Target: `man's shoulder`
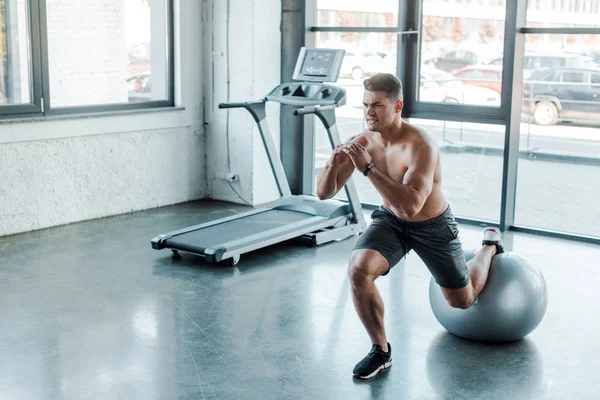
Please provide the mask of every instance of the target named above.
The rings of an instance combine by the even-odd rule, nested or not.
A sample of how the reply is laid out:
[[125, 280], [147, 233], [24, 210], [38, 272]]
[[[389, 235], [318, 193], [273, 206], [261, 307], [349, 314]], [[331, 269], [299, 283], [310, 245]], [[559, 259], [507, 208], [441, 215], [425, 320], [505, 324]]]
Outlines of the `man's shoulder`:
[[408, 139], [409, 146], [412, 150], [416, 151], [417, 149], [423, 151], [437, 151], [438, 147], [437, 143], [424, 129], [414, 125], [406, 123], [408, 125], [404, 128], [408, 128], [407, 133], [408, 133], [409, 141]]
[[367, 145], [369, 141], [369, 137], [372, 132], [366, 130], [362, 132], [347, 139], [345, 142], [346, 143], [354, 142], [363, 145]]
[[403, 122], [403, 128], [407, 131], [405, 132], [409, 133], [417, 138], [420, 137], [424, 137], [428, 136], [427, 132], [422, 128], [413, 124], [407, 122]]

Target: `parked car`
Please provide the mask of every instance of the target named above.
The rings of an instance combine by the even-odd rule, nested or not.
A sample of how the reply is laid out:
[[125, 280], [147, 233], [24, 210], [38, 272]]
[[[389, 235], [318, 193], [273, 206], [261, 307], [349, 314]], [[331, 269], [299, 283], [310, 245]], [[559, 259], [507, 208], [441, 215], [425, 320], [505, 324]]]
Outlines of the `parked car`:
[[479, 66], [468, 66], [453, 72], [453, 75], [465, 84], [482, 87], [501, 93], [502, 89], [502, 66], [490, 65], [483, 65]]
[[468, 50], [453, 50], [444, 53], [440, 56], [428, 59], [424, 61], [424, 65], [433, 66], [438, 69], [448, 72], [452, 72], [458, 69], [471, 65], [483, 64], [490, 60], [489, 59], [485, 59], [476, 52]]
[[542, 69], [533, 72], [531, 76], [525, 83], [523, 102], [523, 112], [532, 116], [534, 123], [541, 125], [554, 125], [562, 121], [585, 120], [593, 120], [600, 121], [600, 68], [593, 67], [585, 68], [570, 68]]
[[151, 43], [141, 43], [136, 45], [131, 48], [128, 54], [128, 78], [143, 73], [151, 68]]
[[599, 66], [600, 66], [600, 51], [590, 51], [586, 52], [583, 52], [582, 55], [585, 56], [590, 57], [592, 62], [593, 63]]
[[465, 84], [458, 80], [454, 79], [452, 75], [448, 74], [450, 78], [445, 80], [438, 75], [435, 79], [425, 73], [421, 73], [420, 80], [420, 84], [419, 101], [426, 102], [448, 103], [472, 105], [485, 106], [500, 106], [501, 99], [498, 93], [489, 89]]
[[151, 72], [146, 72], [141, 74], [135, 75], [127, 79], [128, 94], [128, 98], [129, 102], [133, 102], [152, 101], [151, 84]]
[[[581, 67], [590, 65], [593, 61], [592, 57], [577, 54], [563, 53], [552, 53], [530, 52], [526, 52], [524, 57], [523, 64], [524, 79], [529, 79], [532, 72], [538, 69], [547, 68]], [[500, 57], [489, 62], [489, 65], [498, 66], [502, 67], [504, 58]]]
[[391, 56], [384, 52], [380, 51], [350, 51], [352, 50], [346, 52], [341, 66], [340, 73], [340, 77], [351, 77], [356, 80], [361, 80], [378, 72], [386, 72], [395, 73], [395, 57]]

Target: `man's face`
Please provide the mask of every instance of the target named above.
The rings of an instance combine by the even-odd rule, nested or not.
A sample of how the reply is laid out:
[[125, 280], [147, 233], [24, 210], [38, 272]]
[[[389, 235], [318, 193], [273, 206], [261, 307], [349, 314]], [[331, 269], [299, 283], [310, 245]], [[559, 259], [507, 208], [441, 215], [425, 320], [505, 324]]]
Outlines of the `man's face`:
[[363, 106], [365, 117], [369, 130], [379, 132], [385, 129], [394, 123], [396, 117], [399, 116], [403, 105], [402, 101], [393, 102], [387, 97], [387, 93], [382, 91], [373, 91], [365, 90], [363, 97]]

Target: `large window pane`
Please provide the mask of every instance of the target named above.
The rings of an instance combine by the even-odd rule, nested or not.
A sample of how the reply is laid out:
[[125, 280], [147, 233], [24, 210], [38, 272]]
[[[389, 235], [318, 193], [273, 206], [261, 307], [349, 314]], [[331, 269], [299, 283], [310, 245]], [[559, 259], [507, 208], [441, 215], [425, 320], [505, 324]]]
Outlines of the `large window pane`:
[[166, 1], [130, 0], [100, 0], [89, 2], [74, 0], [47, 0], [48, 47], [51, 101], [52, 107], [96, 105], [168, 99], [168, 77]]
[[[600, 209], [596, 206], [600, 195], [600, 61], [589, 57], [589, 53], [600, 47], [600, 35], [528, 35], [526, 39], [525, 86], [523, 93], [523, 122], [521, 126], [520, 144], [522, 155], [519, 161], [518, 184], [515, 222], [519, 225], [596, 236], [600, 236]], [[552, 54], [538, 52], [545, 48], [556, 49]]]
[[529, 0], [527, 10], [527, 27], [600, 27], [600, 0]]
[[360, 0], [317, 0], [317, 17], [316, 26], [323, 26], [352, 27], [396, 27], [398, 19], [398, 0], [379, 0], [375, 2], [371, 2]]
[[502, 67], [504, 40], [505, 0], [480, 2], [458, 1], [423, 0], [420, 71], [419, 90], [415, 95], [417, 100], [422, 102], [447, 103], [499, 107], [502, 88]]
[[25, 0], [0, 0], [0, 104], [22, 104], [31, 102], [30, 74], [31, 68], [30, 64], [29, 31], [27, 3]]

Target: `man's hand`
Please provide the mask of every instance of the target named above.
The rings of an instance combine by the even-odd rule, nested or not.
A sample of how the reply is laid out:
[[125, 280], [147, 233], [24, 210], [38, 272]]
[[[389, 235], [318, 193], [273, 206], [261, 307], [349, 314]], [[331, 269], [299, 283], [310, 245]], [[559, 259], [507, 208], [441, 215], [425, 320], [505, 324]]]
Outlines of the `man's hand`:
[[329, 161], [329, 165], [332, 167], [337, 167], [343, 164], [349, 160], [349, 156], [342, 150], [343, 145], [338, 145], [334, 150], [331, 156]]
[[342, 149], [350, 158], [356, 169], [361, 172], [372, 162], [372, 158], [368, 152], [365, 147], [358, 143], [352, 142], [347, 144], [343, 145]]

